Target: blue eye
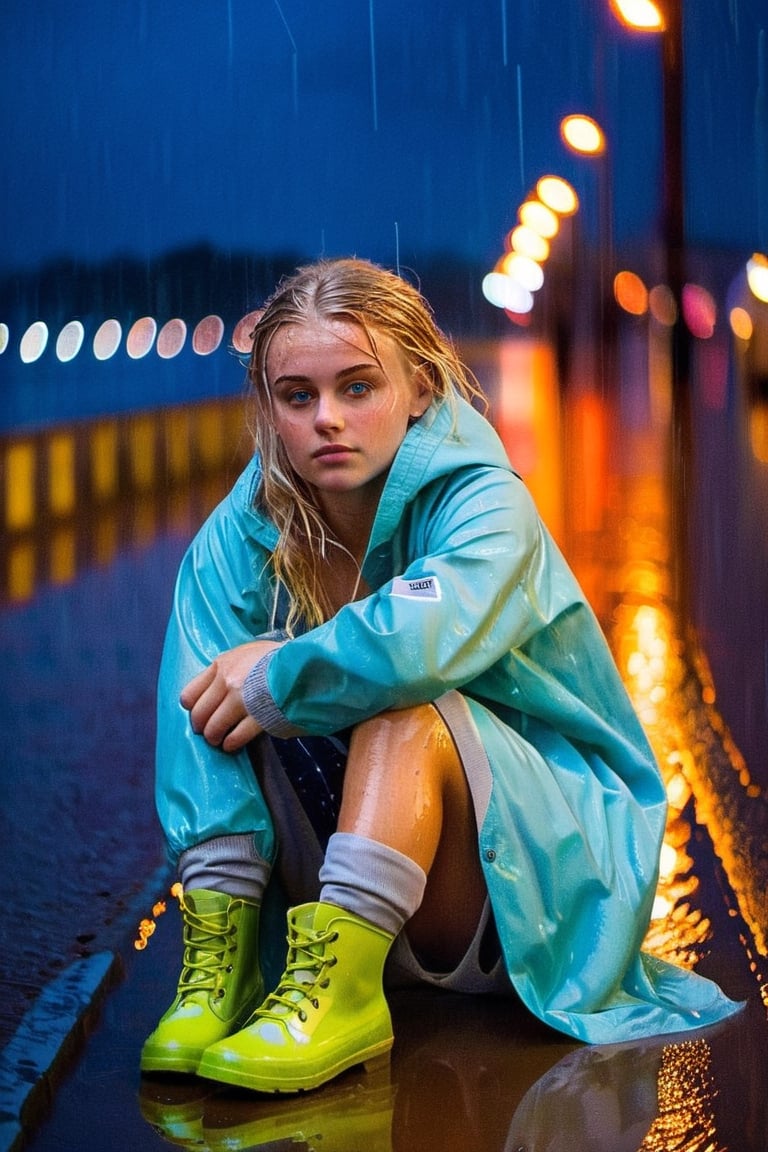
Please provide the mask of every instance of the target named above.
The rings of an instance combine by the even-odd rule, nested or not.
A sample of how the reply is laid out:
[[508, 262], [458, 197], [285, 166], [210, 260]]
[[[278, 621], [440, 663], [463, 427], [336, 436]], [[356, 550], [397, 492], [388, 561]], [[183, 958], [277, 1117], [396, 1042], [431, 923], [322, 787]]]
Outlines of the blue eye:
[[290, 393], [289, 399], [290, 403], [298, 405], [306, 404], [311, 398], [309, 391], [305, 389], [298, 389]]
[[369, 385], [362, 381], [355, 381], [350, 384], [348, 390], [354, 396], [360, 396], [366, 394], [369, 390]]

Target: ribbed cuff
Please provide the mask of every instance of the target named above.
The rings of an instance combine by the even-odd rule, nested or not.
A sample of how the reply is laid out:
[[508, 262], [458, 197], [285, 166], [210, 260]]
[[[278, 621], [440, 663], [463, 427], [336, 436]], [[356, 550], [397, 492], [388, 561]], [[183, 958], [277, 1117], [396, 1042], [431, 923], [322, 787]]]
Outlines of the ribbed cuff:
[[276, 649], [264, 655], [251, 670], [243, 683], [242, 690], [243, 701], [248, 712], [258, 723], [265, 732], [282, 739], [287, 739], [302, 734], [304, 730], [291, 723], [276, 705], [268, 687], [266, 677], [269, 663]]
[[336, 904], [395, 936], [421, 905], [426, 883], [426, 874], [415, 861], [390, 846], [353, 833], [336, 832], [330, 837], [324, 861], [319, 873], [321, 901]]
[[270, 877], [271, 865], [258, 853], [253, 832], [216, 837], [187, 849], [179, 859], [178, 870], [185, 890], [202, 889], [225, 892], [229, 895], [260, 902]]

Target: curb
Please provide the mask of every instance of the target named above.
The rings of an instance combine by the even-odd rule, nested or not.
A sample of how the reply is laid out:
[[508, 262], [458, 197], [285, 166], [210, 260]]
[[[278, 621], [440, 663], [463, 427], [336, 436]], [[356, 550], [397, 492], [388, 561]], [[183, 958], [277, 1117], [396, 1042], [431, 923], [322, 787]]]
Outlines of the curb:
[[[67, 1075], [70, 1057], [79, 1050], [87, 1038], [90, 1020], [109, 993], [120, 981], [124, 966], [119, 951], [104, 950], [91, 956], [76, 960], [44, 988], [21, 1022], [16, 1032], [0, 1053], [0, 1152], [20, 1152], [25, 1138], [38, 1125], [34, 1117], [52, 1106], [58, 1084]], [[158, 891], [168, 887], [169, 867], [162, 864], [150, 877], [124, 913], [125, 932], [135, 936], [135, 925], [156, 899]]]
[[44, 1108], [54, 1095], [58, 1070], [66, 1055], [84, 1037], [87, 1015], [104, 997], [108, 989], [117, 982], [118, 956], [108, 951], [76, 961], [45, 988], [25, 1016], [16, 1032], [0, 1055], [0, 1152], [11, 1152], [20, 1145], [26, 1113]]

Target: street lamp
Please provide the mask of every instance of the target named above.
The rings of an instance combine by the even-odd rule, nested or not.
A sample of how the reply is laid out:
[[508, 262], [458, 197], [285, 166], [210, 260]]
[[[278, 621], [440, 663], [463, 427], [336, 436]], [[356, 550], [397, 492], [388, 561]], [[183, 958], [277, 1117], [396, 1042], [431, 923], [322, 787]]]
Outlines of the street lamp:
[[538, 199], [532, 198], [523, 202], [518, 211], [519, 219], [522, 225], [528, 227], [544, 239], [550, 242], [557, 234], [560, 227], [560, 222], [555, 212]]
[[760, 253], [756, 253], [747, 261], [747, 280], [750, 290], [755, 298], [762, 302], [768, 303], [768, 258]]
[[558, 215], [567, 217], [575, 214], [579, 206], [578, 197], [573, 187], [565, 180], [557, 176], [547, 175], [539, 179], [536, 186], [536, 190], [539, 200]]
[[560, 130], [561, 137], [568, 147], [581, 154], [591, 156], [599, 156], [605, 153], [606, 147], [605, 136], [601, 127], [593, 118], [582, 114], [572, 114], [567, 116], [561, 121]]
[[485, 276], [482, 283], [483, 294], [490, 303], [505, 310], [516, 323], [523, 323], [533, 307], [533, 294], [541, 288], [544, 282], [543, 264], [549, 259], [551, 243], [559, 233], [562, 219], [572, 216], [578, 210], [579, 202], [575, 191], [566, 180], [551, 174], [540, 177], [534, 192], [530, 192], [518, 209], [518, 224], [508, 235], [506, 241], [507, 250], [498, 261], [493, 271]]
[[663, 120], [663, 233], [667, 284], [673, 294], [679, 315], [673, 329], [672, 384], [673, 397], [687, 387], [689, 351], [682, 314], [682, 291], [684, 284], [684, 251], [685, 241], [684, 206], [683, 62], [682, 0], [664, 0], [663, 4], [647, 0], [610, 0], [611, 7], [618, 19], [627, 27], [640, 33], [655, 32], [661, 34], [663, 87], [662, 92]]
[[528, 225], [520, 224], [510, 232], [508, 239], [509, 246], [511, 250], [530, 257], [540, 263], [546, 261], [549, 255], [550, 249], [549, 241]]
[[654, 32], [660, 34], [662, 45], [663, 186], [663, 236], [666, 282], [675, 303], [675, 316], [671, 331], [671, 344], [672, 470], [674, 510], [674, 531], [683, 571], [677, 575], [677, 596], [683, 618], [687, 620], [687, 602], [685, 598], [686, 563], [688, 550], [685, 481], [693, 450], [689, 386], [690, 341], [683, 314], [683, 290], [685, 282], [684, 158], [683, 77], [683, 0], [610, 0], [611, 7], [618, 19], [627, 27], [641, 33]]
[[593, 159], [598, 166], [596, 172], [597, 199], [598, 297], [597, 330], [595, 334], [596, 347], [599, 358], [599, 376], [602, 386], [610, 381], [613, 369], [613, 341], [612, 312], [607, 308], [608, 284], [613, 262], [613, 227], [610, 180], [608, 168], [608, 146], [605, 134], [599, 123], [588, 115], [578, 113], [565, 116], [560, 124], [560, 135], [563, 142], [571, 151], [588, 159]]
[[662, 31], [665, 26], [664, 17], [657, 4], [649, 0], [611, 0], [611, 7], [619, 19], [628, 27], [639, 30], [648, 31]]

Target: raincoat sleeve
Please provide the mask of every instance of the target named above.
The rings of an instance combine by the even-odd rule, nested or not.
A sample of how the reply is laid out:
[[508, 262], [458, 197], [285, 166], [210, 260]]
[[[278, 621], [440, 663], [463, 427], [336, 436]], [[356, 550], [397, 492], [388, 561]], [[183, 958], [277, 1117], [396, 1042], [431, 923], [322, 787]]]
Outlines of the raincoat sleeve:
[[246, 682], [244, 696], [250, 712], [272, 735], [287, 736], [302, 731], [323, 734], [358, 723], [385, 710], [429, 702], [451, 688], [460, 688], [496, 663], [512, 647], [522, 645], [573, 601], [574, 582], [546, 564], [544, 531], [528, 492], [517, 476], [499, 467], [473, 467], [428, 485], [407, 508], [401, 528], [402, 569], [366, 598], [343, 607], [329, 622], [291, 641], [256, 666]]
[[174, 659], [160, 688], [166, 691], [172, 678], [176, 681], [171, 690], [179, 690], [222, 652], [264, 635], [269, 628], [268, 609], [262, 573], [269, 555], [252, 537], [248, 507], [252, 468], [248, 468], [222, 503], [215, 509], [195, 537], [181, 563], [176, 581], [173, 605], [166, 643], [175, 636]]
[[247, 750], [232, 755], [213, 747], [193, 732], [189, 717], [179, 700], [181, 689], [223, 651], [263, 635], [270, 626], [260, 576], [268, 553], [253, 540], [247, 495], [253, 468], [247, 470], [229, 495], [211, 515], [192, 542], [180, 566], [163, 651], [158, 682], [155, 801], [172, 860], [189, 847], [214, 836], [242, 832], [256, 833], [262, 857], [270, 858], [274, 845], [272, 821], [259, 793]]

